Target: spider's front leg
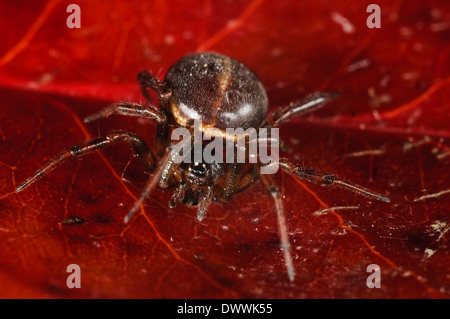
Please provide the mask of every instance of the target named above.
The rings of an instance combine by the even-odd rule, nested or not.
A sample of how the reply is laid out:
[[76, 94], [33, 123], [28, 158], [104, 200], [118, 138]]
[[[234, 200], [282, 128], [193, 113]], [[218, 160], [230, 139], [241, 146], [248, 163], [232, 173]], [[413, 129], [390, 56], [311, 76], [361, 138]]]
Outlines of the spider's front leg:
[[198, 204], [197, 217], [197, 219], [199, 222], [203, 220], [206, 215], [207, 210], [213, 198], [214, 193], [213, 190], [213, 186], [208, 186], [202, 195]]
[[[167, 149], [163, 157], [159, 161], [157, 167], [154, 172], [152, 176], [148, 179], [147, 183], [142, 191], [141, 195], [138, 199], [133, 205], [124, 219], [124, 223], [128, 223], [154, 188], [159, 184], [160, 188], [165, 188], [169, 185], [168, 182], [175, 173], [177, 167], [181, 164], [180, 157], [180, 151], [185, 149], [191, 143], [190, 139], [188, 139], [183, 143], [179, 143], [175, 145], [171, 145], [169, 150]], [[181, 160], [187, 155], [183, 153]]]
[[278, 187], [273, 180], [271, 176], [267, 174], [263, 174], [259, 173], [259, 177], [266, 189], [272, 197], [274, 199], [277, 216], [278, 225], [278, 229], [280, 237], [280, 242], [283, 253], [285, 264], [287, 270], [288, 276], [291, 282], [295, 280], [295, 272], [293, 264], [292, 257], [290, 250], [290, 245], [286, 222], [282, 196], [281, 197], [281, 192]]
[[157, 124], [157, 128], [155, 150], [159, 157], [163, 155], [165, 150], [168, 145], [169, 141], [168, 139], [169, 129], [167, 117], [162, 111], [152, 106], [144, 106], [131, 102], [118, 102], [120, 103], [115, 103], [85, 118], [83, 122], [88, 123], [100, 119], [108, 117], [115, 114], [120, 115], [136, 117], [141, 117], [149, 119], [156, 120]]
[[278, 110], [266, 119], [260, 127], [275, 127], [282, 123], [287, 121], [295, 116], [302, 115], [314, 111], [319, 108], [323, 106], [327, 103], [339, 97], [340, 93], [338, 92], [321, 92], [309, 95], [303, 99], [292, 103], [288, 106]]
[[105, 147], [110, 146], [120, 141], [126, 142], [131, 145], [145, 168], [151, 172], [155, 166], [155, 160], [151, 151], [147, 145], [138, 137], [131, 133], [120, 131], [116, 131], [108, 134], [104, 137], [91, 140], [79, 145], [71, 147], [57, 155], [56, 157], [45, 164], [29, 178], [16, 188], [16, 192], [20, 192], [27, 187], [53, 170], [64, 162], [69, 159], [83, 156]]
[[[143, 96], [150, 102], [152, 102], [152, 99], [147, 89], [152, 89], [157, 95], [159, 100], [159, 104], [167, 102], [170, 96], [171, 92], [168, 88], [165, 82], [158, 79], [146, 71], [141, 71], [138, 75], [138, 80]], [[163, 110], [167, 105], [160, 106]]]
[[110, 116], [115, 114], [135, 117], [143, 117], [149, 119], [153, 119], [157, 121], [157, 123], [163, 124], [167, 122], [167, 119], [164, 113], [152, 106], [143, 106], [139, 104], [131, 102], [118, 102], [106, 107], [99, 111], [86, 117], [84, 120], [85, 124], [99, 119], [106, 118]]
[[280, 159], [278, 163], [281, 168], [294, 177], [301, 178], [314, 183], [332, 187], [334, 186], [339, 187], [343, 189], [351, 191], [360, 195], [380, 201], [389, 203], [390, 199], [389, 198], [379, 194], [359, 185], [349, 182], [343, 180], [331, 174], [316, 171], [312, 169], [301, 167], [299, 167], [295, 164], [287, 159]]

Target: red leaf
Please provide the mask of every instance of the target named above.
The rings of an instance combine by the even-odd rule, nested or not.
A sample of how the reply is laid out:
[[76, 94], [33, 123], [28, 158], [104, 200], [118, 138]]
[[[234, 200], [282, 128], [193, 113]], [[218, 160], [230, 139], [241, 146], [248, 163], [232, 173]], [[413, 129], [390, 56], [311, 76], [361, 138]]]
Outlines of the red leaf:
[[[67, 29], [67, 1], [1, 3], [3, 35], [0, 44], [0, 181], [0, 260], [0, 284], [2, 297], [235, 297], [316, 298], [341, 297], [428, 298], [449, 297], [448, 246], [450, 184], [449, 105], [450, 66], [449, 62], [450, 4], [437, 1], [380, 1], [382, 29], [367, 29], [367, 1], [314, 2], [284, 1], [182, 1], [76, 2], [81, 6], [82, 29]], [[144, 68], [162, 77], [169, 66], [182, 55], [195, 50], [214, 50], [243, 61], [259, 75], [268, 92], [272, 110], [315, 91], [340, 90], [343, 96], [313, 115], [281, 126], [280, 133], [290, 150], [284, 155], [306, 166], [332, 173], [391, 197], [392, 203], [379, 203], [347, 192], [296, 181], [285, 173], [278, 173], [276, 180], [282, 188], [297, 278], [293, 284], [288, 281], [280, 248], [273, 202], [260, 185], [237, 195], [226, 205], [213, 203], [204, 221], [196, 222], [196, 210], [182, 206], [170, 210], [167, 204], [172, 192], [154, 191], [145, 208], [128, 226], [121, 221], [148, 177], [123, 144], [65, 165], [18, 195], [13, 190], [45, 161], [66, 147], [114, 129], [130, 130], [152, 145], [155, 125], [145, 121], [116, 117], [85, 126], [81, 119], [115, 100], [141, 101], [135, 75]], [[66, 288], [67, 264], [78, 263], [82, 272], [82, 289]], [[378, 264], [381, 268], [381, 289], [367, 289], [367, 265]], [[69, 218], [80, 218], [81, 223], [64, 224]]]

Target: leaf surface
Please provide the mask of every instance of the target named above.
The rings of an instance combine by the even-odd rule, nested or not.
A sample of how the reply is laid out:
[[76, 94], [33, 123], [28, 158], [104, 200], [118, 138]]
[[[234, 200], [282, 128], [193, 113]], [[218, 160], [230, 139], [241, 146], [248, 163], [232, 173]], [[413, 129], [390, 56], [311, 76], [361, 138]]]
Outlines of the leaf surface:
[[[66, 28], [68, 1], [0, 3], [0, 11], [4, 13], [0, 45], [0, 219], [0, 296], [5, 297], [275, 298], [449, 298], [448, 243], [450, 191], [449, 162], [450, 10], [446, 1], [380, 1], [382, 26], [379, 30], [366, 27], [368, 1], [316, 1], [312, 2], [255, 0], [249, 1], [80, 1], [82, 29]], [[297, 280], [289, 283], [279, 243], [274, 204], [260, 184], [236, 196], [227, 204], [212, 204], [204, 221], [196, 222], [196, 210], [182, 205], [169, 210], [170, 191], [155, 190], [137, 217], [127, 226], [122, 220], [149, 176], [140, 166], [127, 146], [118, 145], [78, 160], [68, 162], [18, 195], [13, 190], [43, 163], [64, 148], [115, 129], [131, 130], [152, 146], [155, 126], [148, 121], [116, 117], [85, 125], [82, 118], [117, 100], [143, 102], [135, 77], [143, 68], [162, 78], [172, 63], [190, 51], [217, 51], [240, 60], [257, 73], [267, 90], [272, 111], [312, 92], [341, 90], [343, 96], [314, 114], [280, 126], [280, 134], [287, 147], [283, 155], [305, 166], [332, 173], [390, 197], [392, 203], [381, 203], [344, 191], [301, 182], [279, 171], [275, 179], [282, 189]], [[68, 264], [79, 264], [82, 272], [82, 289], [67, 289]], [[381, 267], [381, 289], [368, 289], [366, 268], [373, 263]], [[84, 222], [66, 224], [75, 217]]]

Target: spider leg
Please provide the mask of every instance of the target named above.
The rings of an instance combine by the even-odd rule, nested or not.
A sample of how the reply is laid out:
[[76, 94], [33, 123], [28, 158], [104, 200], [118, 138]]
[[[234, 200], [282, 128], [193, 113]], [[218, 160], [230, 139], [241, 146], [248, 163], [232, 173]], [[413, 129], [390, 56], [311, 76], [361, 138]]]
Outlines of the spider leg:
[[159, 180], [159, 186], [162, 188], [169, 188], [172, 177], [176, 171], [180, 164], [172, 160], [169, 160], [165, 165], [164, 169]]
[[[150, 102], [152, 102], [152, 99], [148, 91], [149, 88], [153, 90], [157, 95], [160, 103], [167, 101], [170, 95], [170, 91], [166, 86], [165, 82], [161, 81], [146, 71], [143, 71], [138, 74], [138, 80], [143, 96]], [[159, 106], [163, 109], [165, 108]]]
[[295, 278], [295, 272], [290, 251], [290, 245], [285, 216], [283, 202], [281, 195], [281, 192], [278, 187], [275, 183], [270, 175], [266, 174], [258, 174], [261, 180], [266, 189], [274, 200], [277, 214], [278, 229], [280, 237], [280, 242], [284, 257], [285, 264], [287, 271], [289, 279], [292, 282]]
[[124, 223], [128, 223], [132, 218], [147, 197], [157, 184], [160, 177], [165, 167], [170, 159], [170, 152], [167, 152], [164, 157], [160, 160], [159, 165], [152, 176], [150, 177], [141, 193], [141, 195], [137, 201], [135, 201], [133, 205], [124, 219]]
[[[171, 186], [172, 178], [173, 177], [175, 177], [181, 185], [184, 182], [179, 174], [177, 170], [178, 168], [181, 164], [182, 163], [171, 159], [167, 163], [161, 175], [159, 182], [159, 187], [162, 188], [167, 188]], [[191, 156], [193, 147], [187, 152], [188, 153], [182, 155], [183, 159], [187, 158]], [[183, 198], [184, 196], [184, 192], [186, 189], [183, 184], [183, 190], [182, 188], [183, 194]], [[178, 146], [180, 150], [184, 146]], [[176, 189], [176, 192], [181, 190]], [[186, 141], [186, 146], [188, 143], [188, 141]], [[178, 202], [173, 206], [174, 208]]]
[[[190, 139], [189, 139], [183, 143], [179, 143], [170, 147], [172, 148], [166, 152], [159, 162], [155, 171], [153, 175], [149, 179], [146, 185], [142, 191], [140, 198], [135, 202], [130, 210], [124, 219], [125, 224], [129, 222], [137, 211], [147, 197], [159, 182], [160, 187], [163, 179], [168, 180], [174, 173], [176, 166], [172, 165], [177, 162], [175, 159], [179, 154], [180, 150], [185, 148], [188, 143], [190, 143]], [[179, 163], [175, 165], [181, 165]]]
[[107, 146], [110, 146], [120, 141], [126, 142], [131, 145], [146, 169], [152, 171], [155, 165], [155, 160], [151, 151], [145, 143], [137, 136], [131, 133], [120, 131], [116, 131], [108, 134], [104, 137], [91, 140], [77, 146], [73, 146], [61, 152], [53, 159], [44, 164], [34, 175], [30, 177], [17, 187], [16, 192], [20, 192], [27, 187], [53, 170], [67, 160], [73, 158], [80, 157]]
[[389, 198], [374, 192], [370, 190], [359, 185], [342, 180], [331, 174], [320, 172], [307, 168], [299, 167], [292, 162], [286, 159], [280, 159], [279, 164], [281, 168], [294, 177], [301, 178], [314, 183], [332, 187], [333, 186], [339, 187], [343, 189], [348, 190], [363, 196], [385, 202], [389, 203], [390, 199]]
[[186, 182], [183, 180], [181, 180], [171, 198], [169, 205], [170, 208], [174, 208], [184, 199], [186, 188]]
[[130, 102], [118, 102], [120, 103], [115, 103], [103, 109], [98, 112], [88, 116], [84, 120], [85, 124], [99, 119], [106, 118], [110, 116], [115, 114], [128, 116], [139, 117], [144, 117], [150, 119], [155, 119], [159, 123], [163, 124], [167, 122], [167, 119], [164, 113], [152, 106], [143, 106], [136, 103]]
[[229, 201], [233, 195], [234, 194], [235, 194], [239, 186], [240, 178], [241, 173], [243, 165], [240, 163], [230, 163], [229, 165], [228, 163], [228, 168], [225, 179], [225, 184], [223, 190], [219, 196], [222, 201], [225, 202]]
[[[238, 172], [234, 172], [230, 169], [227, 177], [224, 190], [221, 196], [222, 200], [226, 201], [230, 199], [233, 194], [241, 192], [245, 190], [254, 184], [259, 180], [259, 174], [255, 166], [253, 166], [243, 174], [239, 176], [238, 182], [234, 180], [235, 175], [236, 173], [241, 174], [242, 166], [239, 168], [232, 168], [240, 170]], [[249, 143], [263, 143], [267, 144], [275, 142], [279, 142], [279, 139], [274, 138], [270, 137], [256, 137], [246, 141], [245, 145], [235, 144], [235, 150], [244, 151], [246, 158], [250, 159], [249, 148]]]
[[209, 186], [202, 195], [202, 196], [198, 204], [197, 217], [197, 221], [202, 221], [206, 215], [207, 210], [209, 206], [211, 203], [213, 196], [213, 187]]
[[274, 127], [282, 123], [287, 121], [293, 117], [311, 112], [323, 106], [328, 102], [333, 100], [337, 98], [340, 94], [339, 92], [321, 92], [309, 95], [303, 99], [292, 103], [288, 106], [278, 110], [266, 119], [260, 127]]
[[240, 178], [238, 187], [236, 191], [236, 193], [242, 192], [254, 184], [259, 180], [259, 176], [258, 172], [255, 167], [253, 167], [249, 169], [249, 170], [242, 174]]
[[169, 128], [166, 114], [153, 106], [143, 106], [136, 103], [128, 102], [118, 102], [120, 103], [115, 103], [85, 118], [83, 122], [88, 123], [100, 119], [108, 117], [115, 114], [136, 117], [143, 117], [149, 119], [155, 119], [157, 123], [157, 127], [155, 149], [157, 154], [161, 157], [168, 143]]
[[[251, 186], [256, 183], [259, 179], [259, 174], [256, 166], [252, 166], [249, 170], [242, 174], [239, 181], [239, 184], [235, 192], [238, 193], [243, 191]], [[251, 156], [256, 156], [250, 154], [249, 149], [249, 143], [256, 143], [260, 146], [263, 145], [268, 148], [271, 143], [281, 144], [279, 138], [268, 136], [270, 137], [258, 137], [254, 139], [250, 139], [245, 146], [246, 156], [249, 160]]]

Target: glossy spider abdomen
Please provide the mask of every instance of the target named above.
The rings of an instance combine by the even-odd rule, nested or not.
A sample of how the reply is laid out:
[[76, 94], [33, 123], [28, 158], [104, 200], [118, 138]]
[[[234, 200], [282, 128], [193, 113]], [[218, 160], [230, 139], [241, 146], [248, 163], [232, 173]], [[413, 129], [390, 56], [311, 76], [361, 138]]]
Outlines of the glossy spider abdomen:
[[228, 128], [241, 128], [245, 129], [259, 127], [264, 120], [268, 110], [268, 101], [266, 92], [262, 84], [256, 75], [242, 63], [229, 57], [217, 53], [207, 52], [186, 55], [175, 63], [168, 71], [164, 80], [167, 86], [171, 89], [170, 110], [176, 122], [182, 126], [187, 126], [189, 120], [201, 120], [204, 128], [213, 127], [224, 131]]

